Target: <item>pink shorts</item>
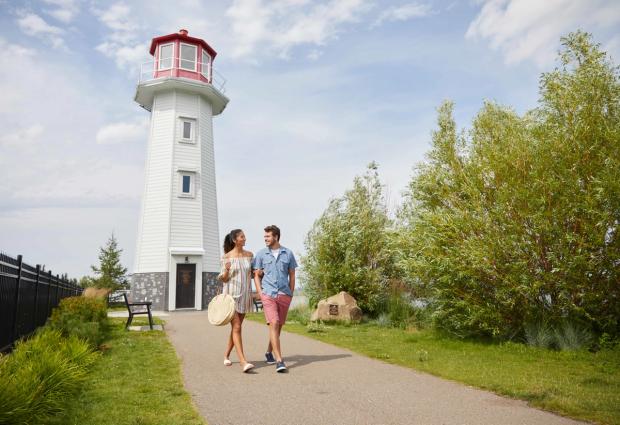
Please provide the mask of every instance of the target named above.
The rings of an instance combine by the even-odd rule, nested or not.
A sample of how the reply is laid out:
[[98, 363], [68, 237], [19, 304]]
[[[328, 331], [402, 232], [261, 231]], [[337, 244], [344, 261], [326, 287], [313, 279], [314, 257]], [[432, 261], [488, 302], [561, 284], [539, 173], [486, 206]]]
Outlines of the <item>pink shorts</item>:
[[278, 323], [284, 326], [288, 311], [292, 298], [292, 297], [283, 294], [279, 294], [274, 298], [264, 294], [262, 294], [261, 299], [263, 304], [263, 308], [267, 324], [274, 323]]

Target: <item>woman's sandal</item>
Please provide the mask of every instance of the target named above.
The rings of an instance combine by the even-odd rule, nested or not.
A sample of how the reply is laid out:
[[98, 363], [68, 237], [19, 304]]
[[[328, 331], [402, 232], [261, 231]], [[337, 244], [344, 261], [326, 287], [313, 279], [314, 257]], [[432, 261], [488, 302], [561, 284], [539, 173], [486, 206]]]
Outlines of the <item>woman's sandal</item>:
[[224, 361], [224, 365], [227, 366], [231, 366], [232, 364], [232, 362], [227, 358], [225, 358]]
[[246, 373], [253, 369], [255, 367], [254, 365], [250, 363], [246, 363], [246, 364], [243, 368], [243, 372]]

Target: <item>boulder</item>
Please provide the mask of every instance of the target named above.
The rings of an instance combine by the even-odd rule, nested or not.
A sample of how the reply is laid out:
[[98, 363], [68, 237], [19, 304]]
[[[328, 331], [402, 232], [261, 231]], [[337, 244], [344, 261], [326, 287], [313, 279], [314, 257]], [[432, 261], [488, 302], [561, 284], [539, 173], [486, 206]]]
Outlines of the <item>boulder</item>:
[[315, 321], [319, 320], [326, 321], [334, 321], [359, 322], [362, 317], [362, 310], [357, 306], [357, 302], [351, 295], [343, 291], [335, 295], [326, 299], [319, 301], [317, 308], [311, 315], [311, 321]]

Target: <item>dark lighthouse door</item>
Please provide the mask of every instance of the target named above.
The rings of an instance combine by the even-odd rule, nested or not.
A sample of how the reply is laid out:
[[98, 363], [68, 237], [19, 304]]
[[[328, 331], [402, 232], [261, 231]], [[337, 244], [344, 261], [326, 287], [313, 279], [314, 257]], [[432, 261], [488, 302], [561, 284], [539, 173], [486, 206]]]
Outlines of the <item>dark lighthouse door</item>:
[[196, 264], [177, 264], [176, 289], [176, 308], [191, 308], [195, 307], [195, 286]]

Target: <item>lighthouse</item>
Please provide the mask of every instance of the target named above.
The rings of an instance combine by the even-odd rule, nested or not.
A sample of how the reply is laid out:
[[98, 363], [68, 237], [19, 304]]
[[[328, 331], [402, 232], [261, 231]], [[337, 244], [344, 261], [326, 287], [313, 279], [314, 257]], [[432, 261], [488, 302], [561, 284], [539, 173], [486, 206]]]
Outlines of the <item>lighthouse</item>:
[[215, 294], [220, 255], [213, 136], [213, 117], [222, 113], [229, 100], [224, 94], [224, 80], [219, 77], [212, 66], [217, 52], [202, 39], [190, 36], [186, 29], [175, 33], [153, 38], [150, 47], [151, 61], [142, 66], [134, 100], [150, 113], [150, 124], [145, 172], [145, 180], [137, 238], [135, 261], [131, 284], [131, 294], [134, 300], [152, 301], [155, 310], [204, 309]]

